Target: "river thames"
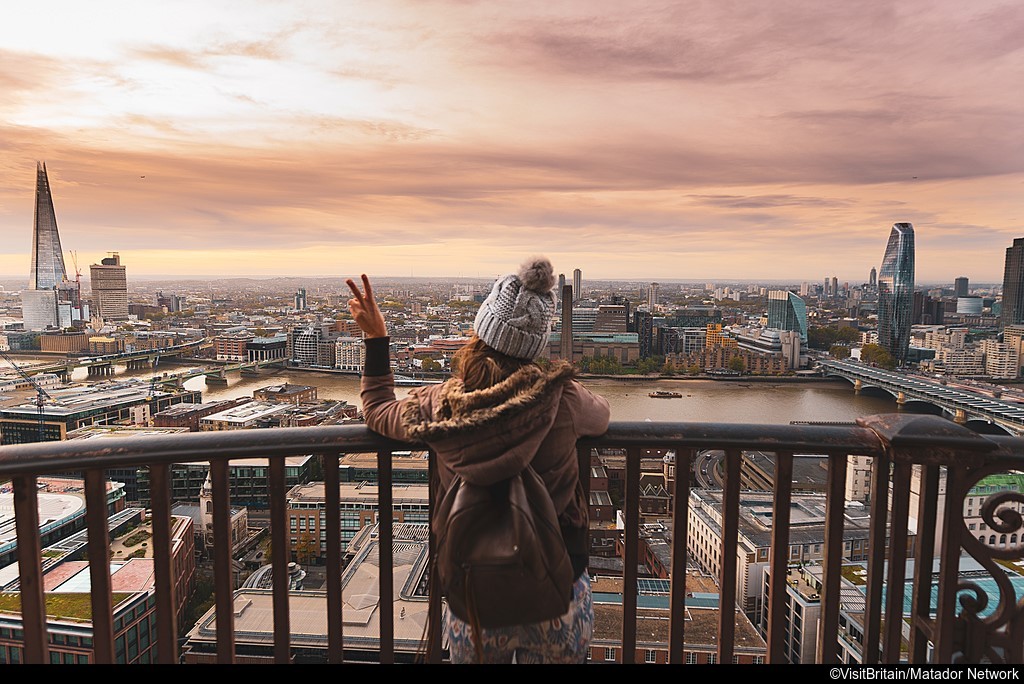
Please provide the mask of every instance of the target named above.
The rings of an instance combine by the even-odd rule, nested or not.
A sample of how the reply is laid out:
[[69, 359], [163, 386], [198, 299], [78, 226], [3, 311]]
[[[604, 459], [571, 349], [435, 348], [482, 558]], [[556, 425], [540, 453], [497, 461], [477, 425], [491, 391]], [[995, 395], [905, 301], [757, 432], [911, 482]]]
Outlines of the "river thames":
[[[614, 421], [665, 421], [784, 424], [795, 421], [849, 422], [866, 415], [898, 411], [895, 402], [890, 399], [856, 394], [847, 381], [788, 382], [784, 380], [720, 381], [705, 379], [654, 379], [648, 380], [595, 378], [583, 380], [586, 387], [608, 398]], [[229, 372], [227, 385], [207, 385], [204, 375], [189, 379], [185, 384], [187, 388], [202, 391], [203, 401], [250, 396], [255, 389], [284, 382], [317, 386], [319, 399], [344, 400], [359, 406], [359, 376], [308, 371], [268, 369], [259, 377], [241, 377], [238, 372]], [[122, 366], [116, 366], [114, 378], [134, 377], [147, 378], [154, 373], [149, 370], [126, 371]], [[182, 363], [159, 366], [158, 372], [176, 373], [201, 366]], [[654, 398], [647, 395], [654, 390], [671, 390], [682, 395], [677, 398]], [[28, 366], [48, 359], [22, 357], [17, 360], [19, 365]], [[77, 369], [71, 379], [79, 382], [88, 380], [85, 369]], [[397, 387], [396, 394], [404, 397], [411, 388]]]

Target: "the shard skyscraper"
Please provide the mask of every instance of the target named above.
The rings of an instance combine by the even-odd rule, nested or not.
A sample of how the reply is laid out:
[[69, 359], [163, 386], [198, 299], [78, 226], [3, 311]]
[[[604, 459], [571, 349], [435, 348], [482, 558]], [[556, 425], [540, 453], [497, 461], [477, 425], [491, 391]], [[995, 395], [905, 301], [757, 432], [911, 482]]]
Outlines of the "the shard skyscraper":
[[878, 337], [880, 346], [887, 350], [896, 363], [897, 367], [905, 365], [908, 356], [913, 310], [915, 267], [915, 247], [913, 226], [909, 223], [895, 223], [892, 227], [878, 276]]
[[31, 266], [28, 289], [23, 292], [22, 302], [24, 326], [27, 330], [42, 330], [48, 327], [65, 327], [71, 324], [67, 289], [75, 286], [68, 281], [51, 193], [45, 164], [37, 162], [37, 171]]

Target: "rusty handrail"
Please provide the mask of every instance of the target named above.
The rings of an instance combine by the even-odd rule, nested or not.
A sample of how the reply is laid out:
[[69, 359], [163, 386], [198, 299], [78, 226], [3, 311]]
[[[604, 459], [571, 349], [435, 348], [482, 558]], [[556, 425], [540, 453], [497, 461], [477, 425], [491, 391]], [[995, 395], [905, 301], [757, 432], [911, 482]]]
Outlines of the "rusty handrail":
[[[891, 495], [896, 503], [891, 520], [902, 525], [908, 517], [909, 467], [924, 465], [928, 488], [934, 487], [934, 468], [945, 468], [952, 493], [964, 492], [985, 473], [995, 470], [1024, 470], [1024, 437], [981, 435], [938, 416], [891, 414], [863, 418], [854, 425], [818, 424], [782, 425], [669, 422], [614, 422], [603, 436], [579, 440], [578, 451], [582, 470], [592, 449], [620, 449], [627, 454], [625, 556], [622, 651], [620, 662], [635, 662], [642, 647], [636, 640], [639, 458], [643, 448], [670, 448], [688, 466], [703, 449], [724, 452], [725, 466], [720, 583], [726, 597], [737, 591], [735, 554], [727, 546], [736, 544], [739, 497], [739, 460], [744, 449], [776, 453], [780, 476], [788, 481], [776, 484], [774, 515], [785, 529], [774, 528], [770, 569], [772, 589], [784, 589], [788, 551], [774, 548], [790, 543], [788, 525], [792, 456], [802, 454], [825, 455], [829, 460], [828, 504], [818, 662], [835, 662], [835, 647], [828, 641], [838, 628], [839, 608], [838, 593], [843, 540], [842, 525], [846, 455], [859, 455], [874, 459], [872, 524], [868, 603], [879, 604], [883, 579], [880, 564], [892, 553], [897, 560], [908, 558], [903, 530], [888, 537], [880, 498]], [[287, 560], [282, 466], [277, 457], [311, 454], [327, 456], [334, 466], [341, 453], [377, 453], [382, 489], [381, 508], [389, 507], [390, 453], [424, 446], [387, 440], [359, 423], [349, 425], [169, 434], [0, 446], [0, 479], [13, 478], [19, 540], [30, 553], [39, 550], [33, 522], [35, 477], [71, 471], [88, 472], [92, 506], [103, 499], [98, 478], [103, 469], [145, 465], [153, 468], [154, 517], [168, 517], [168, 465], [206, 461], [212, 463], [217, 584], [218, 645], [220, 662], [234, 663], [230, 587], [227, 465], [232, 460], [255, 457], [272, 459], [273, 567]], [[950, 604], [958, 589], [956, 573], [949, 569], [962, 538], [954, 522], [959, 514], [948, 507], [941, 528], [927, 527], [916, 551], [921, 555], [915, 571], [910, 660], [920, 663], [925, 656], [922, 637], [934, 643], [934, 662], [942, 662], [963, 646]], [[42, 612], [41, 563], [21, 558], [25, 660], [46, 662], [46, 621]], [[881, 605], [870, 605], [865, 615], [866, 662], [899, 662], [899, 636], [890, 630], [881, 642]], [[286, 578], [274, 576], [274, 613], [283, 618], [274, 631], [274, 657], [277, 662], [289, 661]], [[328, 569], [328, 640], [332, 651], [343, 649], [339, 567]], [[783, 597], [776, 592], [767, 602], [768, 662], [783, 659]], [[669, 652], [672, 663], [683, 658], [685, 593], [673, 583]], [[930, 568], [933, 549], [927, 534], [937, 529], [944, 535], [943, 570], [939, 575], [939, 615], [928, 613], [928, 593], [934, 578]], [[736, 652], [732, 610], [721, 610], [716, 662], [731, 662]], [[673, 517], [679, 536], [673, 538], [672, 555], [679, 568], [686, 569], [688, 502], [680, 501]], [[391, 589], [390, 514], [382, 511], [380, 599]], [[157, 612], [173, 605], [168, 556], [162, 552], [157, 558]], [[106, 523], [105, 512], [89, 516], [90, 555], [98, 555]], [[381, 662], [393, 662], [395, 655], [389, 602], [381, 635]], [[336, 500], [329, 507], [328, 558], [338, 563]], [[100, 619], [99, 660], [111, 658], [109, 614]], [[902, 604], [902, 568], [889, 568], [888, 584]], [[98, 575], [100, 594], [93, 597], [96, 610], [109, 609], [109, 585]], [[173, 616], [157, 616], [161, 640], [176, 627]], [[161, 654], [161, 662], [175, 662], [177, 650], [175, 644]], [[895, 604], [883, 616], [890, 625], [899, 618]], [[935, 502], [928, 496], [921, 498], [921, 511], [927, 514]], [[689, 485], [677, 478], [675, 494], [689, 493]], [[436, 617], [440, 598], [431, 595], [431, 611]], [[157, 541], [167, 545], [167, 529], [160, 528]], [[340, 662], [343, 654], [330, 652], [331, 662]], [[335, 473], [326, 483], [337, 486]]]

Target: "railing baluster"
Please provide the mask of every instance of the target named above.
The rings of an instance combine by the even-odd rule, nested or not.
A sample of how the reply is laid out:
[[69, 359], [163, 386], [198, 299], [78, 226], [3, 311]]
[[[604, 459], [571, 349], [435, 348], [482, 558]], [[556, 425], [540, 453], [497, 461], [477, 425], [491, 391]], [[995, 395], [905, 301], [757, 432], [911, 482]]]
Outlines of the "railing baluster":
[[839, 625], [841, 575], [843, 563], [843, 538], [845, 514], [845, 490], [847, 466], [847, 454], [830, 455], [827, 479], [827, 492], [825, 538], [825, 553], [823, 561], [823, 582], [821, 615], [818, 628], [817, 649], [817, 663], [833, 664], [838, 662], [838, 646], [836, 641]]
[[865, 597], [864, 632], [862, 651], [862, 662], [866, 665], [873, 665], [879, 663], [879, 653], [881, 642], [881, 619], [883, 600], [883, 583], [887, 546], [890, 461], [887, 455], [875, 457], [872, 462], [872, 474], [869, 531], [869, 559], [867, 573], [867, 587]]
[[340, 524], [340, 486], [339, 469], [340, 461], [338, 453], [323, 454], [323, 465], [325, 484], [326, 577], [327, 581], [328, 664], [338, 664], [344, 661], [343, 610], [341, 537]]
[[379, 602], [378, 607], [380, 648], [379, 663], [384, 664], [393, 664], [395, 656], [394, 636], [395, 632], [394, 619], [393, 516], [392, 469], [392, 456], [390, 450], [379, 450], [377, 454], [378, 480], [378, 539], [379, 583]]
[[[285, 458], [279, 457], [270, 459], [268, 472], [269, 504], [271, 521], [272, 539], [271, 549], [272, 561], [274, 660], [276, 664], [286, 664], [290, 662], [290, 620], [289, 609], [290, 579], [288, 571], [290, 550], [290, 544], [287, 536], [288, 524], [285, 497]], [[311, 533], [316, 529], [315, 525], [309, 523], [308, 528]], [[319, 538], [314, 541], [319, 546]]]
[[723, 528], [722, 533], [720, 588], [717, 662], [723, 664], [731, 664], [733, 655], [737, 608], [745, 610], [745, 606], [737, 607], [737, 565], [738, 531], [740, 492], [741, 451], [737, 449], [726, 449], [724, 461], [722, 511]]
[[113, 613], [112, 584], [110, 574], [110, 550], [106, 495], [107, 491], [105, 472], [101, 469], [88, 469], [85, 473], [86, 513], [90, 579], [94, 656], [96, 664], [110, 664], [115, 662], [113, 630]]
[[960, 529], [963, 525], [963, 505], [967, 492], [967, 469], [960, 466], [946, 466], [946, 499], [942, 523], [936, 619], [933, 634], [934, 646], [933, 663], [938, 664], [948, 664], [952, 662], [953, 642], [957, 608], [957, 589], [959, 582], [959, 568], [961, 552]]
[[677, 446], [675, 450], [672, 529], [672, 541], [670, 579], [670, 619], [668, 653], [668, 664], [681, 664], [684, 659], [686, 614], [688, 534], [690, 476], [695, 450]]
[[[210, 462], [212, 492], [213, 518], [213, 538], [217, 647], [217, 663], [222, 664], [233, 664], [235, 660], [234, 647], [234, 627], [233, 574], [231, 550], [230, 490], [228, 460], [218, 459]], [[273, 570], [278, 570], [280, 566], [275, 565]], [[272, 549], [272, 554], [278, 550]]]
[[46, 607], [41, 568], [42, 554], [39, 529], [37, 478], [33, 476], [28, 477], [14, 476], [12, 480], [15, 514], [20, 591], [25, 664], [48, 664], [48, 640]]
[[[917, 533], [913, 541], [915, 567], [908, 660], [925, 664], [934, 644], [935, 662], [948, 662], [960, 645], [956, 624], [959, 555], [966, 530], [959, 505], [981, 466], [994, 472], [1022, 470], [1024, 438], [977, 434], [937, 417], [893, 415], [860, 420], [857, 427], [727, 426], [712, 424], [613, 424], [605, 437], [583, 440], [577, 448], [581, 472], [589, 475], [591, 450], [605, 446], [627, 447], [623, 591], [622, 663], [637, 661], [637, 590], [642, 540], [639, 481], [643, 448], [676, 447], [678, 455], [671, 547], [673, 576], [668, 616], [670, 662], [682, 662], [686, 650], [685, 625], [689, 465], [699, 449], [726, 449], [720, 578], [723, 613], [719, 616], [718, 659], [725, 664], [734, 656], [740, 632], [735, 617], [739, 559], [735, 558], [738, 523], [740, 450], [769, 446], [779, 454], [772, 543], [780, 552], [768, 562], [775, 578], [767, 598], [769, 663], [778, 659], [777, 628], [789, 538], [785, 537], [787, 459], [794, 453], [820, 453], [819, 446], [831, 454], [828, 481], [823, 588], [817, 658], [821, 663], [838, 662], [837, 643], [845, 506], [846, 453], [859, 453], [886, 463], [886, 444], [894, 444], [890, 498], [878, 475], [872, 495], [877, 508], [893, 502], [888, 525], [876, 508], [872, 514], [865, 632], [881, 633], [881, 641], [866, 640], [863, 658], [895, 662], [900, 656], [898, 626], [909, 536], [905, 536], [910, 470], [923, 464]], [[113, 604], [106, 483], [103, 475], [112, 467], [149, 466], [151, 477], [156, 607], [151, 619], [156, 632], [154, 660], [167, 664], [177, 661], [175, 641], [182, 580], [170, 512], [170, 467], [175, 462], [209, 460], [213, 492], [216, 633], [196, 632], [197, 644], [187, 655], [201, 661], [204, 648], [226, 664], [235, 662], [234, 574], [231, 559], [230, 483], [227, 458], [260, 457], [279, 459], [290, 453], [323, 453], [334, 450], [377, 451], [382, 481], [379, 521], [380, 568], [388, 578], [381, 583], [381, 662], [393, 662], [395, 643], [392, 532], [394, 517], [389, 445], [360, 426], [334, 426], [153, 437], [146, 440], [115, 439], [100, 448], [86, 441], [0, 446], [0, 476], [13, 478], [22, 605], [23, 661], [46, 662], [50, 659], [42, 567], [36, 478], [46, 472], [86, 471], [86, 519], [93, 585], [95, 662], [125, 661], [113, 640]], [[328, 645], [335, 663], [344, 660], [341, 530], [337, 457], [325, 460], [328, 516]], [[272, 521], [274, 575], [283, 575], [291, 555], [287, 519]], [[934, 525], [940, 468], [949, 473], [940, 563], [931, 563], [937, 547]], [[440, 662], [441, 631], [435, 629], [428, 644], [430, 662]], [[938, 580], [938, 618], [930, 618], [933, 566]], [[429, 607], [436, 626], [441, 617], [442, 599], [432, 590]], [[288, 592], [279, 590], [281, 576], [275, 581], [274, 612], [279, 615]], [[273, 656], [280, 661], [282, 624], [275, 618]], [[283, 488], [271, 497], [272, 518], [283, 506]], [[888, 547], [889, 561], [881, 586], [887, 597], [875, 601]], [[271, 653], [271, 644], [260, 645], [245, 638], [245, 648]], [[875, 630], [871, 606], [881, 613]], [[584, 477], [584, 491], [589, 491], [589, 477]]]
[[[428, 624], [430, 628], [427, 632], [427, 663], [437, 664], [442, 662], [442, 654], [441, 647], [443, 626], [442, 621], [442, 598], [433, 562], [437, 554], [436, 538], [432, 525], [428, 524], [428, 554], [430, 565], [428, 569]], [[428, 450], [428, 496], [430, 512], [433, 515], [434, 503], [437, 498], [437, 489], [439, 485], [436, 455], [433, 450]]]
[[150, 467], [150, 494], [152, 514], [153, 544], [156, 600], [157, 658], [158, 664], [178, 664], [177, 631], [177, 617], [175, 579], [173, 572], [171, 530], [172, 525], [169, 480], [169, 466], [165, 464], [158, 464]]
[[779, 664], [787, 662], [785, 641], [788, 569], [789, 565], [789, 528], [791, 516], [793, 457], [791, 453], [781, 452], [776, 454], [775, 465], [775, 494], [772, 517], [772, 537], [770, 553], [770, 572], [769, 595], [767, 599], [768, 609], [767, 660], [768, 664]]
[[[886, 625], [902, 625], [904, 614], [904, 603], [906, 568], [909, 513], [910, 473], [911, 465], [902, 461], [895, 464], [894, 469], [892, 521], [890, 526], [889, 563], [889, 573], [887, 581]], [[883, 661], [889, 664], [899, 664], [901, 655], [900, 648], [902, 637], [902, 629], [893, 629], [889, 628], [884, 636]]]
[[934, 639], [934, 622], [931, 615], [932, 608], [931, 591], [933, 584], [933, 563], [935, 548], [935, 524], [927, 521], [935, 521], [937, 516], [939, 477], [939, 468], [936, 464], [921, 467], [920, 497], [918, 518], [919, 524], [915, 540], [916, 544], [909, 653], [910, 661], [916, 663], [923, 663], [927, 657], [930, 642]]
[[625, 486], [625, 504], [623, 569], [622, 630], [622, 664], [634, 664], [636, 657], [636, 631], [638, 572], [639, 522], [639, 484], [641, 468], [640, 459], [640, 449], [630, 447], [627, 451]]

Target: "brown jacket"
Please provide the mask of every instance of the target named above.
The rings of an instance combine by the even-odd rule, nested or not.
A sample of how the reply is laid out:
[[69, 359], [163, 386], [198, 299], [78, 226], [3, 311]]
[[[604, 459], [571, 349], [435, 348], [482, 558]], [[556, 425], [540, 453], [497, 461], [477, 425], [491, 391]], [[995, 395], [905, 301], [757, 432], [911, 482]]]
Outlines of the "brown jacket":
[[442, 492], [449, 486], [456, 471], [468, 482], [480, 484], [495, 483], [520, 471], [530, 462], [548, 487], [572, 553], [586, 553], [586, 548], [579, 548], [588, 527], [588, 510], [580, 481], [575, 445], [580, 437], [602, 435], [607, 429], [610, 417], [608, 401], [575, 381], [572, 366], [561, 361], [546, 370], [534, 365], [525, 366], [500, 383], [484, 390], [466, 392], [460, 379], [453, 378], [441, 384], [416, 387], [406, 399], [396, 400], [392, 375], [362, 376], [361, 389], [364, 419], [370, 429], [392, 439], [424, 443], [436, 453]]

